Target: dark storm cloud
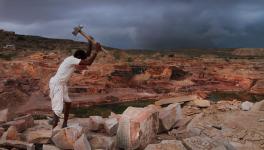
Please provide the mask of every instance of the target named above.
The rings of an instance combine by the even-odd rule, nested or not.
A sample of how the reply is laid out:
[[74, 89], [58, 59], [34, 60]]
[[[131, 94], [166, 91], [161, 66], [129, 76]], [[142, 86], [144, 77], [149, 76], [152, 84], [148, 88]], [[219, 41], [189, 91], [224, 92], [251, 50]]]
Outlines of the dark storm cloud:
[[203, 48], [226, 47], [264, 47], [263, 40], [264, 29], [262, 28], [264, 24], [264, 2], [260, 0], [251, 1], [245, 0], [223, 0], [219, 1], [205, 0], [136, 0], [132, 1], [118, 0], [102, 0], [98, 1], [70, 0], [27, 0], [23, 1], [19, 0], [0, 0], [0, 28], [16, 31], [17, 33], [39, 35], [58, 38], [73, 38], [71, 34], [72, 27], [78, 24], [84, 24], [88, 32], [105, 45], [122, 48], [152, 48], [156, 49], [171, 48]]

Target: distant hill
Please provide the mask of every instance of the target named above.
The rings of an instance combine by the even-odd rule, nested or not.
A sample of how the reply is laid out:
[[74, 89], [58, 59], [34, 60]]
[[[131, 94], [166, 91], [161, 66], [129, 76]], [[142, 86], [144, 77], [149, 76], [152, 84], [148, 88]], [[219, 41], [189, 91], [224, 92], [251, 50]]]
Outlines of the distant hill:
[[13, 45], [17, 48], [15, 49], [24, 50], [35, 50], [33, 51], [40, 50], [56, 50], [54, 49], [67, 50], [81, 48], [87, 48], [87, 43], [83, 42], [79, 42], [71, 40], [63, 39], [56, 39], [46, 38], [38, 36], [23, 35], [15, 34], [15, 32], [0, 30], [0, 39], [1, 39], [0, 43], [0, 47], [3, 48], [7, 45]]
[[[0, 49], [9, 46], [13, 46], [20, 51], [23, 50], [41, 51], [58, 50], [64, 50], [68, 51], [74, 49], [79, 49], [77, 48], [86, 49], [87, 47], [87, 42], [82, 42], [65, 39], [58, 39], [46, 38], [38, 36], [24, 35], [20, 35], [10, 31], [0, 30]], [[191, 49], [182, 49], [160, 50], [145, 50], [127, 49], [126, 52], [133, 54], [141, 54], [156, 53], [158, 52], [162, 54], [168, 54], [168, 55], [177, 53], [178, 54], [182, 54], [190, 56], [212, 55], [216, 55], [220, 57], [231, 58], [253, 58], [264, 57], [264, 49], [248, 48], [215, 48], [197, 49], [193, 48]], [[107, 49], [114, 50], [112, 49], [119, 50], [115, 48], [106, 47]]]

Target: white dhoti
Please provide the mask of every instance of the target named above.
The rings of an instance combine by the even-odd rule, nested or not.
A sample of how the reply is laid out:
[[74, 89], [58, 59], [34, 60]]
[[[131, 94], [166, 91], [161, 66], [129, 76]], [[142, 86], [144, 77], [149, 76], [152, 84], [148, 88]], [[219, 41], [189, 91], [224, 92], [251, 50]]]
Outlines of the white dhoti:
[[53, 76], [50, 80], [49, 84], [50, 94], [52, 109], [55, 114], [59, 117], [62, 118], [62, 114], [64, 103], [65, 102], [71, 102], [71, 100], [68, 95], [68, 88], [66, 83], [55, 79]]

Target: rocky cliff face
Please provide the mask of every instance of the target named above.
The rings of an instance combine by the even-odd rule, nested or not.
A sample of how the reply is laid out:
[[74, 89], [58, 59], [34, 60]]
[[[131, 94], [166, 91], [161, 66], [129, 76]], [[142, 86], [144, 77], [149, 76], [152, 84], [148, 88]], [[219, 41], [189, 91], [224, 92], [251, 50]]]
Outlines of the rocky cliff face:
[[[168, 52], [142, 51], [129, 51], [111, 50], [110, 55], [100, 54], [93, 65], [82, 71], [74, 74], [69, 83], [70, 96], [75, 100], [76, 105], [81, 104], [91, 105], [100, 103], [111, 102], [111, 100], [122, 101], [163, 97], [168, 97], [178, 95], [185, 95], [197, 93], [205, 97], [212, 92], [216, 91], [233, 92], [242, 92], [251, 93], [263, 96], [264, 94], [262, 81], [264, 76], [263, 63], [263, 58], [248, 59], [235, 57], [224, 58], [218, 55], [203, 55], [198, 57], [179, 54], [172, 51]], [[65, 57], [72, 54], [64, 49], [75, 47], [86, 47], [85, 43], [74, 42], [67, 40], [54, 40], [37, 37], [17, 35], [11, 32], [0, 31], [0, 36], [7, 37], [2, 42], [13, 42], [18, 46], [16, 52], [23, 51], [23, 54], [15, 56], [12, 60], [0, 59], [0, 75], [1, 81], [0, 86], [1, 102], [6, 101], [7, 97], [13, 97], [13, 99], [23, 99], [19, 105], [23, 111], [44, 110], [49, 110], [48, 85], [49, 79], [54, 75], [59, 65]], [[1, 107], [7, 107], [13, 100], [12, 99]], [[33, 103], [39, 103], [42, 108], [34, 107]], [[24, 96], [17, 96], [11, 92], [19, 93]], [[2, 48], [2, 52], [8, 51]], [[39, 97], [36, 99], [36, 92]]]
[[[253, 61], [244, 59], [238, 60], [236, 59], [227, 61], [220, 58], [209, 59], [205, 58], [191, 58], [187, 56], [173, 57], [163, 56], [156, 60], [147, 55], [145, 59], [138, 59], [136, 55], [131, 55], [128, 52], [124, 57], [119, 59], [105, 57], [101, 53], [93, 65], [82, 71], [73, 75], [69, 83], [70, 96], [75, 100], [76, 105], [81, 104], [85, 104], [89, 105], [110, 102], [109, 97], [115, 97], [115, 100], [119, 101], [134, 100], [143, 98], [168, 97], [175, 95], [186, 95], [196, 93], [202, 94], [205, 97], [212, 92], [216, 91], [235, 92], [246, 92], [260, 95], [264, 94], [263, 88], [261, 83], [263, 79], [263, 68], [257, 67], [263, 63], [261, 59]], [[44, 110], [49, 109], [48, 86], [49, 79], [54, 75], [60, 63], [67, 55], [62, 52], [51, 52], [47, 53], [39, 52], [29, 54], [27, 57], [20, 57], [10, 61], [4, 60], [0, 61], [1, 70], [1, 99], [1, 103], [10, 94], [18, 99], [21, 97], [11, 93], [14, 92], [21, 92], [25, 95], [21, 103], [27, 106], [34, 103], [39, 103], [36, 99], [29, 102], [30, 97], [36, 92], [40, 93], [45, 101], [41, 101]], [[127, 57], [139, 60], [131, 62], [126, 61]], [[31, 106], [25, 108], [28, 110], [40, 109], [35, 107]], [[8, 106], [8, 103], [4, 103], [3, 107]], [[89, 101], [90, 97], [94, 100]]]

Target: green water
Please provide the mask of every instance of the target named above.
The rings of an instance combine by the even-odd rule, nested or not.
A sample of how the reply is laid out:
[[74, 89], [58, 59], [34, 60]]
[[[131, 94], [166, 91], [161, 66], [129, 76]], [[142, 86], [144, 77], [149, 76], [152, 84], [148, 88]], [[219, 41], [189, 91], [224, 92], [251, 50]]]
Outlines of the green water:
[[75, 115], [75, 117], [85, 118], [86, 117], [97, 115], [104, 117], [108, 117], [112, 111], [113, 112], [118, 114], [122, 114], [125, 111], [127, 107], [131, 106], [136, 107], [144, 107], [148, 105], [152, 104], [156, 101], [154, 100], [138, 100], [136, 101], [124, 102], [120, 103], [108, 104], [97, 105], [88, 107], [74, 108], [72, 109], [71, 113]]
[[[96, 115], [104, 117], [108, 117], [112, 111], [113, 112], [118, 114], [122, 114], [125, 111], [127, 107], [131, 106], [136, 107], [144, 107], [148, 105], [152, 104], [156, 101], [154, 100], [139, 100], [135, 101], [132, 101], [119, 103], [109, 104], [94, 105], [94, 106], [87, 107], [73, 108], [70, 112], [75, 115], [75, 117], [85, 118], [87, 117]], [[264, 99], [264, 95], [257, 95], [246, 92], [233, 92], [219, 91], [215, 91], [217, 92], [212, 92], [209, 94], [207, 99], [216, 102], [220, 100], [233, 100], [235, 99], [241, 101], [247, 101], [256, 102]]]
[[264, 95], [258, 95], [246, 92], [234, 92], [218, 91], [214, 91], [216, 92], [212, 92], [208, 95], [208, 99], [212, 101], [216, 101], [214, 102], [221, 100], [233, 100], [235, 99], [241, 101], [248, 101], [255, 102], [260, 101], [264, 99]]

